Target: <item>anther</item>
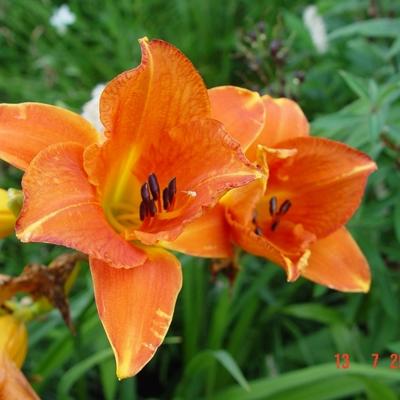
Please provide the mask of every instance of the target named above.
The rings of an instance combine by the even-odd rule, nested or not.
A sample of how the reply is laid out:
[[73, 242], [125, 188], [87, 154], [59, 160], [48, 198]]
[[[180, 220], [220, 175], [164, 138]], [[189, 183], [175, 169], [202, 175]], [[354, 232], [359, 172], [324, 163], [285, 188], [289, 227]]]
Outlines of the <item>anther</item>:
[[257, 226], [254, 231], [255, 234], [259, 236], [263, 235], [262, 234], [262, 231], [260, 227]]
[[150, 191], [152, 195], [153, 199], [153, 200], [157, 201], [159, 199], [160, 195], [160, 187], [156, 176], [155, 173], [153, 173], [149, 175], [148, 180]]
[[269, 201], [269, 212], [271, 216], [275, 215], [277, 208], [277, 199], [274, 195]]
[[141, 196], [143, 201], [145, 202], [149, 202], [150, 200], [150, 195], [149, 186], [147, 182], [145, 182], [141, 187]]
[[292, 204], [291, 204], [290, 200], [285, 200], [280, 207], [278, 213], [279, 215], [283, 215], [287, 213], [289, 210]]
[[174, 177], [168, 184], [168, 191], [169, 199], [169, 203], [173, 203], [172, 202], [176, 194], [176, 177]]
[[271, 231], [275, 231], [279, 223], [279, 219], [276, 219], [276, 221], [275, 219], [271, 225]]
[[148, 207], [146, 202], [144, 201], [143, 200], [140, 204], [139, 210], [140, 218], [141, 221], [145, 221], [144, 220], [148, 214]]
[[163, 207], [165, 211], [167, 211], [170, 205], [169, 195], [169, 191], [167, 186], [163, 191], [162, 195], [163, 199]]
[[157, 212], [157, 208], [155, 203], [154, 200], [150, 200], [147, 206], [148, 206], [148, 211], [150, 212], [148, 212], [151, 217], [153, 217], [155, 216]]

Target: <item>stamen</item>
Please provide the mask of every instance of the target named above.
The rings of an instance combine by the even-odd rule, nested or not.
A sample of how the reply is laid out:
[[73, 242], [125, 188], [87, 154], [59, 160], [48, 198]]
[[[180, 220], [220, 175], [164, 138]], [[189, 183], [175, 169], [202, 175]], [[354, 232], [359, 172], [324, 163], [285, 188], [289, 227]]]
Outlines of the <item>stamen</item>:
[[271, 216], [275, 215], [277, 208], [277, 199], [274, 195], [269, 201], [269, 212]]
[[160, 197], [160, 187], [156, 176], [155, 173], [153, 173], [149, 175], [148, 181], [150, 189], [151, 195], [152, 193], [153, 200], [157, 201]]
[[141, 196], [143, 201], [146, 202], [148, 202], [152, 199], [150, 199], [150, 195], [149, 186], [147, 182], [145, 182], [141, 187]]
[[288, 199], [284, 201], [280, 207], [278, 213], [279, 215], [283, 215], [287, 213], [292, 205], [290, 199], [289, 201]]
[[147, 205], [149, 211], [149, 215], [152, 217], [154, 217], [157, 213], [157, 208], [154, 200], [150, 200], [148, 204]]
[[256, 226], [255, 230], [254, 231], [255, 234], [259, 236], [263, 235], [262, 234], [262, 231], [260, 227]]
[[162, 198], [163, 196], [163, 207], [165, 211], [167, 211], [170, 205], [169, 195], [169, 191], [167, 186], [163, 191]]
[[144, 221], [149, 212], [148, 206], [146, 202], [144, 201], [143, 200], [140, 204], [139, 210], [140, 218], [141, 221]]
[[169, 198], [169, 202], [172, 203], [174, 198], [176, 194], [176, 177], [174, 177], [168, 184], [168, 190]]
[[276, 219], [276, 221], [275, 219], [271, 225], [271, 230], [274, 231], [275, 231], [279, 223], [279, 219]]

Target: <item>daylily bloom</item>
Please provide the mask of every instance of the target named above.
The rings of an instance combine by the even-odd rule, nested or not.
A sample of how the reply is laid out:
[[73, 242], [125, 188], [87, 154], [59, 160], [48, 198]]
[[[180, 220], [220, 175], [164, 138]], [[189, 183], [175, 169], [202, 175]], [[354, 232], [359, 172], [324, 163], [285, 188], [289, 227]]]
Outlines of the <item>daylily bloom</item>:
[[27, 350], [27, 331], [24, 323], [13, 315], [2, 315], [0, 318], [0, 399], [18, 399], [35, 400], [39, 399], [33, 390], [23, 374], [19, 369], [22, 365], [25, 359]]
[[204, 208], [213, 206], [227, 190], [247, 184], [262, 175], [245, 158], [238, 143], [227, 134], [220, 122], [212, 119], [209, 96], [201, 78], [188, 59], [175, 48], [164, 41], [150, 41], [141, 39], [142, 61], [139, 67], [121, 74], [109, 83], [102, 94], [100, 104], [101, 120], [105, 128], [105, 141], [101, 142], [100, 136], [92, 126], [79, 115], [48, 105], [31, 103], [0, 106], [0, 158], [26, 171], [23, 178], [24, 205], [15, 228], [18, 238], [24, 242], [45, 242], [68, 246], [88, 254], [99, 315], [115, 353], [118, 378], [134, 375], [149, 361], [164, 338], [170, 323], [182, 279], [180, 265], [176, 257], [156, 245], [164, 241], [171, 242], [183, 232], [187, 223], [203, 213]]
[[14, 215], [8, 205], [9, 199], [8, 195], [6, 190], [0, 188], [0, 238], [3, 238], [11, 234], [14, 230], [15, 223], [16, 219]]
[[[217, 257], [232, 257], [232, 241], [251, 253], [271, 260], [284, 268], [289, 281], [294, 281], [301, 275], [313, 281], [341, 291], [368, 292], [370, 284], [370, 273], [367, 261], [358, 246], [344, 226], [359, 206], [369, 174], [376, 170], [376, 165], [367, 155], [344, 144], [330, 140], [309, 136], [309, 126], [306, 118], [297, 104], [289, 99], [275, 99], [239, 88], [226, 86], [209, 90], [214, 117], [224, 123], [231, 134], [240, 142], [245, 153], [251, 161], [257, 161], [265, 171], [267, 178], [257, 180], [244, 187], [233, 190], [223, 197], [218, 206], [201, 218], [193, 222], [191, 228], [169, 247], [200, 256]], [[193, 232], [197, 231], [203, 232], [202, 247], [193, 248]]]

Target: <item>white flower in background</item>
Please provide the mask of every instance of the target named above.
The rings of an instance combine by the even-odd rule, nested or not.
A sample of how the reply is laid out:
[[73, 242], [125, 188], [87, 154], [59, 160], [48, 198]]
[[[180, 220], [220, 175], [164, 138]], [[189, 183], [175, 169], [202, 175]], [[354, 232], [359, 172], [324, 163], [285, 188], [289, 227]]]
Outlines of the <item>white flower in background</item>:
[[83, 105], [82, 110], [82, 116], [90, 122], [100, 133], [104, 133], [104, 127], [102, 123], [101, 124], [99, 109], [100, 96], [106, 85], [102, 83], [95, 86], [91, 93], [92, 98], [88, 102]]
[[306, 7], [303, 13], [303, 21], [306, 26], [308, 30], [314, 45], [318, 53], [322, 54], [326, 52], [328, 48], [328, 41], [325, 24], [323, 19], [318, 13], [317, 6], [311, 5]]
[[50, 24], [56, 29], [59, 34], [65, 34], [68, 26], [74, 23], [76, 19], [75, 13], [74, 15], [67, 4], [63, 4], [58, 8], [54, 11], [50, 19]]

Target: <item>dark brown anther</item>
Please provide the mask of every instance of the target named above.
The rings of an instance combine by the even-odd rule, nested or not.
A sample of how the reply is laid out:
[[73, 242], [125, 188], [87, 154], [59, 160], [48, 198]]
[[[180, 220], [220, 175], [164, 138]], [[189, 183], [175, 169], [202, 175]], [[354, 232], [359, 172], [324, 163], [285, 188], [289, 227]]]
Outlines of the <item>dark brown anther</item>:
[[275, 219], [271, 225], [271, 231], [275, 231], [278, 226], [279, 222], [279, 219], [276, 219], [276, 221]]
[[170, 202], [171, 204], [176, 194], [176, 177], [174, 177], [168, 184], [169, 204]]
[[152, 217], [154, 217], [155, 216], [157, 212], [157, 208], [154, 200], [150, 200], [147, 206], [148, 206], [148, 214]]
[[290, 200], [285, 200], [280, 207], [278, 213], [279, 215], [283, 215], [287, 213], [289, 210], [292, 204], [291, 204]]
[[144, 201], [143, 200], [140, 204], [139, 210], [140, 218], [141, 221], [145, 221], [144, 220], [148, 214], [148, 210], [147, 203]]
[[151, 200], [150, 197], [149, 185], [146, 181], [141, 187], [141, 196], [143, 201], [147, 203], [148, 202]]
[[167, 211], [170, 205], [169, 194], [169, 192], [168, 187], [164, 189], [162, 194], [163, 200], [163, 207], [165, 211]]
[[269, 212], [271, 216], [275, 215], [277, 208], [277, 199], [274, 195], [269, 201]]
[[156, 177], [155, 173], [153, 173], [149, 175], [148, 181], [151, 194], [152, 194], [153, 200], [157, 201], [160, 197], [160, 188], [157, 177]]
[[262, 231], [260, 227], [257, 226], [254, 231], [255, 234], [259, 236], [263, 235], [262, 234]]

